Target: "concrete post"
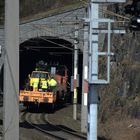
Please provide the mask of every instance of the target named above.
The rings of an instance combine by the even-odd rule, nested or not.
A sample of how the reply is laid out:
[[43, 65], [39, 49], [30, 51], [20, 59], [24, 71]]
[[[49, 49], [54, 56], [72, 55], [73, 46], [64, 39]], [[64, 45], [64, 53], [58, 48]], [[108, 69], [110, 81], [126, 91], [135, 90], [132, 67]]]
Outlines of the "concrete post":
[[76, 23], [75, 28], [75, 33], [74, 48], [74, 90], [73, 105], [73, 119], [76, 120], [77, 120], [77, 93], [78, 95], [77, 90], [77, 81], [78, 67], [78, 44], [77, 40], [78, 36], [78, 29], [77, 31], [78, 27]]
[[88, 94], [88, 26], [86, 23], [84, 26], [84, 40], [83, 55], [83, 71], [82, 86], [82, 98], [81, 113], [81, 132], [86, 133], [87, 131], [87, 110]]
[[4, 124], [3, 129], [3, 139], [6, 140], [19, 140], [19, 103], [18, 99], [19, 91], [19, 0], [5, 0], [5, 49], [4, 47], [5, 51], [4, 72], [4, 109], [3, 120]]

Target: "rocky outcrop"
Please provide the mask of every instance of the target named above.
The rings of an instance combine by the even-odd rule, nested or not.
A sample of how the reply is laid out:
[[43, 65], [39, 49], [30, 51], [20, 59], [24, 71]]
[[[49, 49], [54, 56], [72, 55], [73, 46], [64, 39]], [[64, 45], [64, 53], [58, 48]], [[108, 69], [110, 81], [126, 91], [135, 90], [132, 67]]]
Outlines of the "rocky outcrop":
[[118, 120], [120, 119], [129, 117], [134, 118], [140, 118], [140, 111], [139, 107], [140, 103], [140, 55], [140, 48], [139, 33], [135, 32], [137, 33], [127, 33], [124, 35], [114, 35], [112, 39], [113, 43], [113, 51], [115, 54], [115, 58], [113, 62], [110, 64], [112, 64], [111, 73], [111, 82], [108, 86], [104, 87], [103, 86], [100, 90], [101, 101], [99, 114], [101, 123], [102, 122], [107, 121], [111, 117]]

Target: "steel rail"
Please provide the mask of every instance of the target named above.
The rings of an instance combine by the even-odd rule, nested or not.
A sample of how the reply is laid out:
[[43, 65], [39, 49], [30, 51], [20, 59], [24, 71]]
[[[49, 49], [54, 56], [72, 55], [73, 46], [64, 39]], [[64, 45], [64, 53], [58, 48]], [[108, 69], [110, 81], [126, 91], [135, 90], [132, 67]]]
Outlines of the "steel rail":
[[[55, 125], [51, 123], [47, 120], [46, 121], [45, 114], [43, 113], [39, 114], [24, 112], [22, 116], [21, 114], [22, 120], [24, 120], [24, 122], [28, 123], [28, 125], [32, 126], [34, 128], [39, 131], [45, 133], [43, 134], [47, 135], [52, 138], [58, 140], [67, 140], [71, 139], [76, 140], [86, 140], [86, 136], [77, 134], [76, 132], [72, 132], [61, 127]], [[48, 132], [50, 130], [53, 132]], [[46, 125], [46, 127], [43, 126]]]
[[32, 122], [31, 118], [31, 114], [27, 113], [29, 112], [24, 112], [22, 116], [21, 114], [22, 121], [23, 121], [36, 130], [40, 132], [41, 132], [46, 135], [53, 140], [66, 140], [62, 138], [61, 137], [57, 136], [54, 135], [39, 127]]
[[44, 115], [40, 116], [42, 117], [42, 121], [43, 120], [54, 128], [56, 129], [60, 129], [60, 130], [70, 134], [81, 138], [82, 139], [86, 139], [86, 136], [81, 134], [79, 134], [75, 131], [70, 131], [60, 126], [57, 126], [44, 117]]

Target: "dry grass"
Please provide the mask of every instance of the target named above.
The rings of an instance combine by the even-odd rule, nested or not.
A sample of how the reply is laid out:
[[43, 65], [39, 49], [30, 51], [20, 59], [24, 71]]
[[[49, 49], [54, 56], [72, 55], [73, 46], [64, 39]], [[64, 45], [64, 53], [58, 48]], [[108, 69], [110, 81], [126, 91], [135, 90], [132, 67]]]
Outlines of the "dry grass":
[[103, 124], [99, 124], [99, 133], [100, 135], [105, 137], [110, 140], [140, 140], [140, 120], [134, 119], [135, 120], [129, 119], [124, 120], [126, 119], [124, 119], [119, 121], [113, 120], [115, 119], [110, 119], [109, 121]]

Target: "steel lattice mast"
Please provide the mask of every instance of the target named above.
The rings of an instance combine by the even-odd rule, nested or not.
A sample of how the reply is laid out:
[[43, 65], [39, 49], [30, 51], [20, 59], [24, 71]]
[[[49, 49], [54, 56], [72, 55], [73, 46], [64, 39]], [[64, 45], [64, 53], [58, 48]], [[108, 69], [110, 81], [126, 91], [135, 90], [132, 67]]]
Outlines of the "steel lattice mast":
[[[110, 57], [111, 53], [110, 50], [111, 32], [112, 34], [111, 27], [111, 23], [114, 22], [113, 20], [109, 19], [101, 19], [99, 16], [99, 3], [116, 2], [125, 2], [125, 0], [90, 0], [89, 3], [89, 17], [87, 20], [88, 23], [89, 21], [89, 84], [88, 103], [88, 140], [97, 140], [97, 123], [98, 101], [98, 96], [97, 89], [98, 85], [104, 84], [108, 84], [110, 81]], [[107, 57], [107, 71], [106, 75], [107, 79], [100, 79], [99, 76], [99, 56], [103, 56]], [[107, 52], [99, 52], [99, 33], [107, 33]], [[107, 23], [107, 29], [103, 32], [101, 28], [100, 30], [99, 23]], [[116, 32], [117, 34], [118, 30], [116, 31], [115, 31], [114, 29], [114, 33]]]

